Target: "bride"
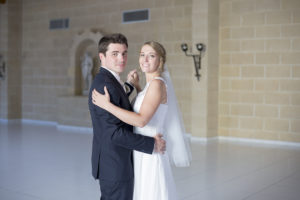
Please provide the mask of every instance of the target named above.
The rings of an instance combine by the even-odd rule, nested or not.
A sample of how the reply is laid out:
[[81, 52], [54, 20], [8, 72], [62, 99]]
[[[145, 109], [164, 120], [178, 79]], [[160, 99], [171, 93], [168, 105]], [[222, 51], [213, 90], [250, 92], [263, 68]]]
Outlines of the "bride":
[[140, 67], [145, 74], [147, 83], [144, 89], [140, 92], [139, 85], [135, 85], [139, 93], [136, 98], [133, 108], [134, 112], [128, 111], [118, 107], [111, 103], [109, 93], [104, 87], [105, 94], [103, 95], [94, 90], [93, 93], [93, 103], [98, 106], [106, 110], [126, 123], [133, 125], [135, 133], [149, 136], [153, 136], [158, 132], [163, 134], [167, 144], [167, 154], [152, 153], [152, 155], [134, 151], [134, 195], [133, 200], [174, 200], [178, 199], [176, 192], [176, 188], [171, 169], [170, 162], [174, 163], [177, 166], [182, 167], [189, 166], [191, 158], [189, 147], [185, 141], [184, 136], [184, 128], [180, 113], [178, 109], [177, 103], [174, 91], [168, 71], [163, 69], [166, 59], [166, 52], [163, 46], [157, 42], [152, 41], [146, 43], [142, 46], [139, 58]]

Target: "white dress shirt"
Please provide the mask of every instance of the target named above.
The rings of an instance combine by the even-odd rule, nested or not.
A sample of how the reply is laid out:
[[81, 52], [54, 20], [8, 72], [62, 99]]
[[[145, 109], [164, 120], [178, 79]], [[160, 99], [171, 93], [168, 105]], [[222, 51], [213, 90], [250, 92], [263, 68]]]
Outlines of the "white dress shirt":
[[123, 88], [125, 92], [126, 90], [125, 85], [123, 81], [121, 79], [119, 75], [120, 74], [118, 74], [115, 72], [111, 70], [104, 66], [100, 66], [102, 67], [109, 71], [118, 81], [121, 85]]

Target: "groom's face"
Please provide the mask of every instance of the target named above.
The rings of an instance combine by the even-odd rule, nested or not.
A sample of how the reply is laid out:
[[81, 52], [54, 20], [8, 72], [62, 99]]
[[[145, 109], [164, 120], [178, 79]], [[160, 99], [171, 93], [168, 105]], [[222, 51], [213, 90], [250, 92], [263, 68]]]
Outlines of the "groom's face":
[[114, 43], [110, 43], [112, 44], [109, 44], [106, 52], [105, 55], [102, 53], [99, 54], [101, 61], [101, 65], [119, 74], [124, 71], [125, 68], [127, 63], [127, 48], [125, 44]]

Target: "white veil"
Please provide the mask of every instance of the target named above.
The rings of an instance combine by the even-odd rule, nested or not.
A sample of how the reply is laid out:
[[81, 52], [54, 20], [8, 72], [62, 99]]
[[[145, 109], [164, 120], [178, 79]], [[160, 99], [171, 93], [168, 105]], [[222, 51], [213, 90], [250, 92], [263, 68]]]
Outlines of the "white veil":
[[192, 158], [190, 147], [189, 140], [185, 135], [185, 130], [183, 121], [181, 113], [179, 109], [175, 93], [171, 79], [170, 74], [166, 66], [165, 67], [162, 76], [166, 82], [167, 86], [167, 93], [168, 109], [165, 122], [164, 131], [165, 138], [167, 142], [166, 147], [167, 145], [167, 151], [171, 161], [175, 166], [180, 167], [185, 167], [189, 166]]

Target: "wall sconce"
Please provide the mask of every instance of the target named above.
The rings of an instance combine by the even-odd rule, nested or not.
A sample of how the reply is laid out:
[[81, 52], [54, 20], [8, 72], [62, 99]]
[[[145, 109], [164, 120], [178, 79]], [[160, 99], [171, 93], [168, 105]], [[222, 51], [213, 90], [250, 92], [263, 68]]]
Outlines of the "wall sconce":
[[198, 43], [197, 42], [196, 47], [199, 52], [199, 54], [189, 54], [187, 53], [188, 49], [188, 45], [185, 43], [184, 42], [181, 46], [182, 51], [185, 52], [186, 57], [187, 56], [192, 56], [194, 61], [196, 75], [195, 73], [195, 77], [196, 76], [198, 81], [199, 81], [201, 76], [199, 72], [199, 71], [201, 68], [201, 61], [202, 51], [206, 50], [205, 49], [205, 45], [202, 43]]
[[4, 80], [5, 76], [5, 63], [2, 56], [0, 54], [0, 80]]

